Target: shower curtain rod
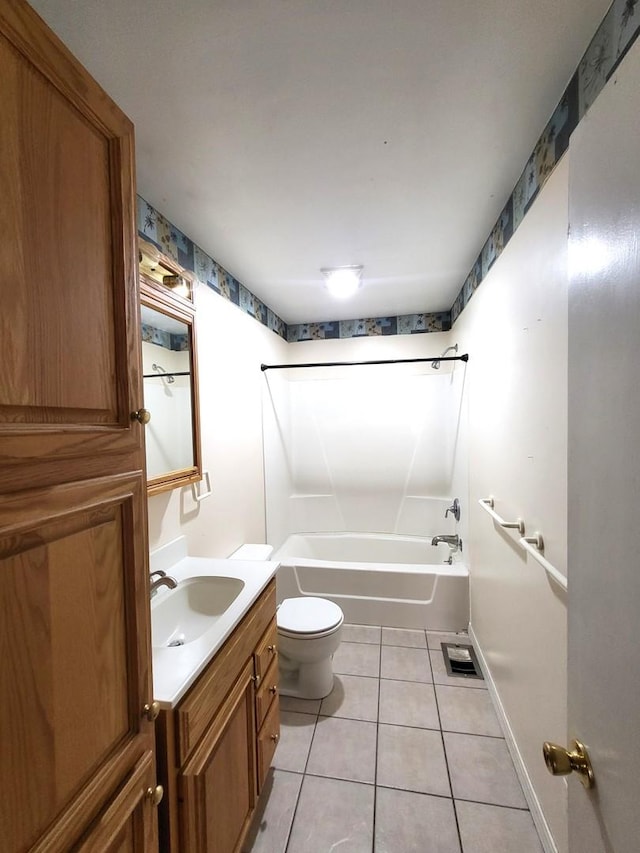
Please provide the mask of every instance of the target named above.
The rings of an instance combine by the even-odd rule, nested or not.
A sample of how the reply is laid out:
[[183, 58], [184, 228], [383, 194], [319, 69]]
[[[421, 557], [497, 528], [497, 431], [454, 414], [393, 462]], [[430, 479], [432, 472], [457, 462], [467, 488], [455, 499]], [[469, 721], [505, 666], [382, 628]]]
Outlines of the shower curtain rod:
[[169, 376], [191, 376], [190, 371], [177, 371], [175, 372], [156, 373], [148, 374], [143, 374], [143, 378], [165, 378]]
[[325, 362], [286, 364], [261, 364], [261, 371], [273, 369], [285, 369], [304, 368], [323, 367], [377, 365], [407, 363], [427, 362], [460, 361], [466, 362], [470, 359], [468, 354], [464, 354], [459, 356], [443, 356], [401, 359], [387, 359], [363, 361], [347, 361]]

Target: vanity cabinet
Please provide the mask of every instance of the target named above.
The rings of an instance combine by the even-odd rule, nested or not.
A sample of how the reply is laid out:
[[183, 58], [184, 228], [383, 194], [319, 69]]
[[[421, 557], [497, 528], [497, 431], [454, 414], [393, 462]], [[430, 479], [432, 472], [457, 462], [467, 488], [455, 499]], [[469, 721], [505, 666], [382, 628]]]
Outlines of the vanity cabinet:
[[275, 614], [275, 581], [271, 582], [176, 708], [162, 711], [159, 719], [158, 736], [159, 769], [167, 794], [160, 813], [161, 849], [173, 853], [231, 853], [239, 850], [245, 837], [279, 737], [278, 675]]
[[3, 853], [130, 850], [147, 853], [157, 850], [157, 802], [153, 713], [144, 711], [152, 698], [144, 437], [141, 424], [132, 416], [142, 405], [139, 353], [139, 314], [136, 266], [133, 126], [24, 1], [0, 0], [0, 232], [0, 290], [3, 372], [0, 391], [0, 842]]

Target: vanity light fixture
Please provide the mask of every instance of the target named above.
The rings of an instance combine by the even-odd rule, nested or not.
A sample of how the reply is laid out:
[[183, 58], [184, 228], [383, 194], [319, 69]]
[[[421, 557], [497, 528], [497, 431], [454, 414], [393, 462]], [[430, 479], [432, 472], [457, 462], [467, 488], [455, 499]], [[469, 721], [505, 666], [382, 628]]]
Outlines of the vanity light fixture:
[[163, 276], [163, 284], [179, 295], [188, 298], [190, 291], [189, 282], [182, 275], [172, 274]]
[[165, 255], [153, 244], [139, 236], [138, 245], [139, 272], [146, 277], [153, 286], [160, 285], [160, 292], [169, 291], [192, 304], [196, 277], [194, 273], [182, 267], [172, 258]]
[[363, 285], [361, 280], [363, 265], [352, 265], [333, 268], [324, 268], [320, 270], [324, 277], [326, 286], [332, 296], [339, 299], [349, 298]]

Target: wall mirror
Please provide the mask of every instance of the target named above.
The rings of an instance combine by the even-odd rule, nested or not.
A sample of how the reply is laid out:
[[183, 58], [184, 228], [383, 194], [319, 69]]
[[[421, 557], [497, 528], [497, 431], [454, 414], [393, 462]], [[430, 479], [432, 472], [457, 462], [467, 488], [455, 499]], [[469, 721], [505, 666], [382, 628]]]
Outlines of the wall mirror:
[[141, 331], [144, 407], [151, 415], [145, 429], [147, 476], [147, 491], [151, 495], [193, 483], [202, 479], [199, 421], [197, 363], [195, 343], [195, 309], [193, 303], [193, 278], [152, 245], [140, 240]]

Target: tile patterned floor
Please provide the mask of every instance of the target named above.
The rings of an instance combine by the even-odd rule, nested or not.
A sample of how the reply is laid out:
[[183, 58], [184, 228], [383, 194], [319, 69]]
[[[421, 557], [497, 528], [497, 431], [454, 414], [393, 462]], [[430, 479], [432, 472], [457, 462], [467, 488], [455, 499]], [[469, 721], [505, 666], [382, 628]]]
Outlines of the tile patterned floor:
[[335, 685], [330, 697], [314, 702], [281, 697], [281, 740], [274, 756], [273, 767], [244, 851], [248, 853], [510, 853], [543, 853], [484, 681], [449, 677], [446, 672], [439, 643], [460, 640], [456, 635], [420, 631], [362, 626], [344, 626], [342, 643], [334, 658]]

